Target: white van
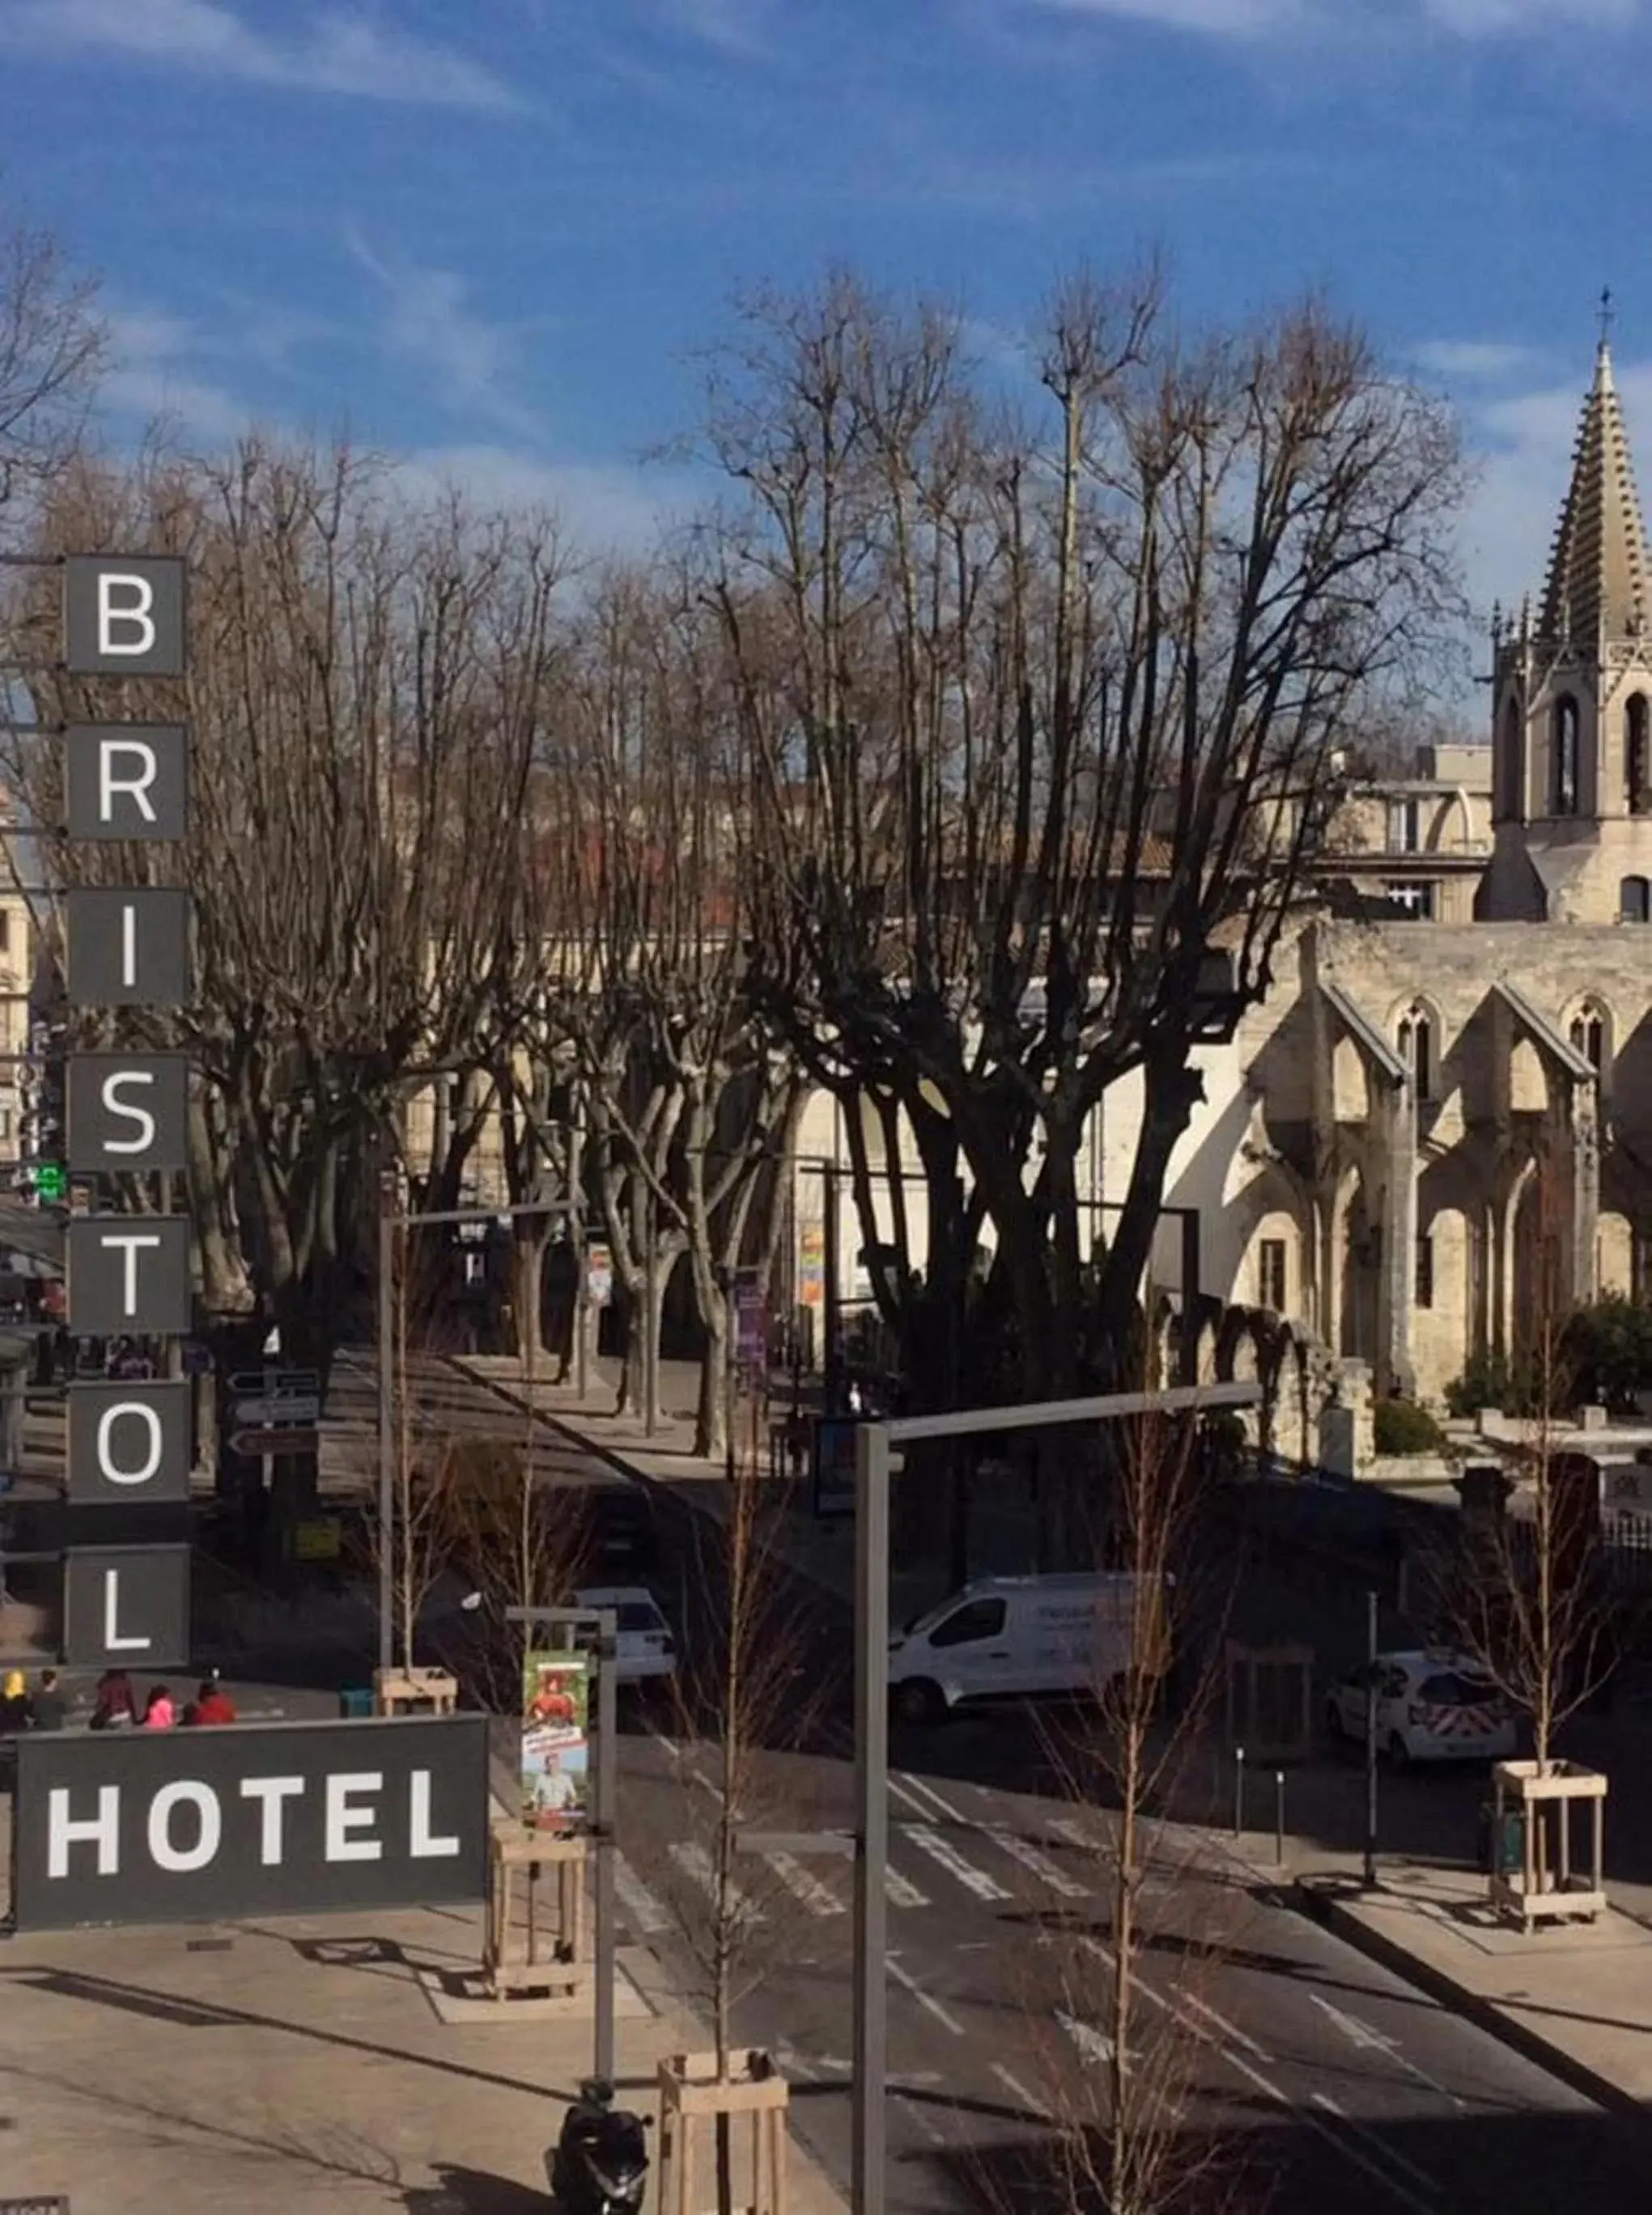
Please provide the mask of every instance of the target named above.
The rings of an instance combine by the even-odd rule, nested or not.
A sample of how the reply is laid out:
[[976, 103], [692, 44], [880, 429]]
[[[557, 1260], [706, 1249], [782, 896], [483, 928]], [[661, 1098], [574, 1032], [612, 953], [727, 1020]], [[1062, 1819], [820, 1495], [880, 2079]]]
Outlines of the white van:
[[971, 1583], [911, 1623], [890, 1642], [889, 1679], [891, 1708], [899, 1721], [915, 1724], [934, 1721], [964, 1703], [1079, 1693], [1094, 1690], [1129, 1667], [1136, 1580], [1131, 1574], [1072, 1573], [986, 1578]]

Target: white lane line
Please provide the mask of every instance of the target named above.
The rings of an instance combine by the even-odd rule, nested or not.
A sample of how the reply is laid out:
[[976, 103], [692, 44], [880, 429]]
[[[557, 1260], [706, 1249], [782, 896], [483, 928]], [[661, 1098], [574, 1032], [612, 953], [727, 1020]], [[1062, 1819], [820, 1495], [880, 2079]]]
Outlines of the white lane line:
[[649, 1890], [623, 1854], [616, 1851], [614, 1857], [615, 1890], [629, 1921], [640, 1936], [654, 1935], [668, 1927], [670, 1919], [662, 1905]]
[[1101, 1842], [1092, 1836], [1076, 1819], [1066, 1817], [1049, 1816], [1043, 1819], [1046, 1828], [1080, 1850], [1088, 1853], [1096, 1853], [1101, 1850]]
[[889, 1789], [890, 1795], [902, 1801], [909, 1810], [922, 1817], [927, 1820], [932, 1819], [936, 1811], [916, 1795], [899, 1776], [892, 1774], [889, 1780]]
[[958, 1808], [948, 1801], [927, 1782], [908, 1772], [900, 1772], [900, 1782], [911, 1792], [921, 1794], [933, 1807], [948, 1819], [962, 1825], [968, 1820]]
[[819, 1880], [791, 1854], [779, 1848], [765, 1851], [761, 1857], [793, 1895], [816, 1917], [823, 1917], [845, 1912], [843, 1903]]
[[990, 2065], [993, 2073], [1024, 2110], [1043, 2120], [1048, 2120], [1048, 2112], [1043, 2103], [1035, 2097], [1009, 2070], [1000, 2063], [993, 2062]]
[[649, 1735], [659, 1745], [674, 1764], [682, 1760], [682, 1749], [668, 1736], [650, 1723], [647, 1727]]
[[888, 1972], [915, 2001], [953, 2034], [962, 2037], [965, 2034], [962, 2025], [939, 2001], [922, 1988], [897, 1960], [891, 1956], [887, 1959]]
[[1331, 2096], [1317, 2090], [1309, 2095], [1314, 2104], [1336, 2116], [1340, 2124], [1370, 2145], [1374, 2152], [1432, 2194], [1441, 2191], [1440, 2182], [1386, 2143], [1385, 2139], [1344, 2110]]
[[1184, 1990], [1178, 1996], [1182, 2003], [1192, 2008], [1216, 2026], [1227, 2037], [1240, 2046], [1263, 2065], [1276, 2065], [1272, 2056], [1246, 2033], [1191, 1991]]
[[903, 1835], [981, 1899], [988, 1903], [1011, 1899], [1012, 1894], [983, 1870], [978, 1868], [939, 1833], [923, 1825], [905, 1825]]
[[[675, 1863], [701, 1889], [715, 1909], [719, 1900], [718, 1874], [708, 1855], [696, 1841], [672, 1843], [667, 1850]], [[741, 1888], [731, 1882], [727, 1887], [726, 1905], [731, 1912], [754, 1924], [765, 1920], [761, 1911]]]
[[1398, 2039], [1380, 2031], [1314, 1992], [1308, 1996], [1332, 2023], [1356, 2048], [1381, 2053], [1413, 2080], [1441, 2096], [1460, 2110], [1467, 2108], [1468, 2101], [1434, 2078], [1405, 2054]]
[[[1221, 2043], [1179, 2005], [1142, 1980], [1135, 1986], [1141, 1996], [1181, 2023], [1184, 2028], [1218, 2052], [1235, 2071], [1279, 2104], [1298, 2114], [1329, 2144], [1377, 2181], [1391, 2195], [1417, 2215], [1439, 2215], [1438, 2201], [1423, 2202], [1390, 2173], [1378, 2167], [1348, 2136], [1329, 2126], [1309, 2108], [1298, 2102], [1232, 2046]], [[1111, 1965], [1114, 1956], [1099, 1941], [1086, 1936], [1079, 1942]], [[1322, 2101], [1322, 2095], [1311, 2094], [1311, 2101]]]
[[927, 1906], [931, 1903], [919, 1888], [897, 1870], [886, 1865], [884, 1874], [884, 1889], [889, 1904], [898, 1908], [915, 1908]]
[[993, 1827], [984, 1832], [1006, 1856], [1020, 1863], [1062, 1897], [1071, 1899], [1088, 1897], [1088, 1887], [1067, 1874], [1044, 1852], [1008, 1828]]
[[923, 2104], [901, 2094], [896, 2094], [896, 2102], [916, 2125], [931, 2144], [939, 2146], [947, 2144], [945, 2133]]

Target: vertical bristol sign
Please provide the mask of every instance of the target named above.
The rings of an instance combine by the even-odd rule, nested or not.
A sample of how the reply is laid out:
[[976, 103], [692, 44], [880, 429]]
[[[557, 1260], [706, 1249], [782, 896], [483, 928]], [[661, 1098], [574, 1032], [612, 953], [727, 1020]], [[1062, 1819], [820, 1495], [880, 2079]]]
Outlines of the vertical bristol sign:
[[[186, 1216], [103, 1212], [107, 1179], [122, 1173], [174, 1176], [188, 1163], [189, 1068], [182, 1055], [113, 1051], [70, 1056], [67, 1076], [67, 1151], [70, 1173], [93, 1180], [99, 1206], [67, 1226], [68, 1328], [77, 1336], [170, 1337], [187, 1334], [191, 1323], [191, 1236]], [[66, 994], [76, 1009], [179, 1009], [190, 997], [189, 899], [185, 887], [155, 883], [71, 887], [65, 894]], [[162, 1544], [70, 1547], [65, 1559], [63, 1652], [71, 1666], [173, 1668], [189, 1660], [189, 1546]], [[191, 1445], [187, 1386], [174, 1381], [71, 1384], [69, 1389], [66, 1494], [70, 1509], [138, 1504], [175, 1509], [189, 1497]], [[178, 679], [187, 668], [187, 577], [180, 557], [70, 555], [64, 564], [64, 660], [70, 676]], [[64, 733], [64, 783], [70, 838], [89, 844], [180, 844], [187, 833], [189, 733], [180, 724], [71, 724]]]

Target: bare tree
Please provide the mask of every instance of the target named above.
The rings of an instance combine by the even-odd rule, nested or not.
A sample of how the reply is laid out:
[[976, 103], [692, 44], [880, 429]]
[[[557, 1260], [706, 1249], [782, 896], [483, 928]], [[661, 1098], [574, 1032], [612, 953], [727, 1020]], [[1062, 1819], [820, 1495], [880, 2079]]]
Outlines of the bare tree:
[[107, 331], [95, 313], [96, 285], [71, 270], [58, 243], [49, 234], [14, 218], [0, 230], [0, 520], [14, 531], [28, 529], [37, 503], [79, 443], [95, 384], [107, 357]]
[[[955, 316], [892, 309], [845, 277], [803, 298], [758, 298], [717, 363], [707, 442], [744, 502], [721, 537], [718, 591], [764, 826], [755, 950], [763, 1003], [817, 1080], [910, 1130], [929, 1189], [927, 1291], [962, 1310], [982, 1217], [990, 1217], [1005, 1311], [1018, 1317], [1016, 1388], [1039, 1398], [1074, 1389], [1079, 1308], [1099, 1318], [1102, 1367], [1120, 1373], [1173, 1150], [1200, 1095], [1193, 1053], [1260, 997], [1324, 819], [1334, 745], [1374, 693], [1415, 671], [1453, 602], [1445, 537], [1458, 477], [1453, 430], [1435, 404], [1386, 378], [1364, 339], [1312, 302], [1254, 331], [1190, 344], [1174, 332], [1152, 271], [1113, 288], [1075, 279], [1055, 298], [1038, 363], [1048, 427], [991, 411], [980, 397]], [[1132, 1177], [1092, 1282], [1085, 1279], [1077, 1165], [1092, 1116], [1111, 1085], [1139, 1071], [1145, 1103]], [[910, 1328], [914, 1258], [903, 1249], [896, 1193], [896, 1236], [875, 1238], [873, 1290], [904, 1341], [917, 1389], [940, 1394], [936, 1352], [963, 1335]], [[856, 1153], [865, 1229], [870, 1168]]]

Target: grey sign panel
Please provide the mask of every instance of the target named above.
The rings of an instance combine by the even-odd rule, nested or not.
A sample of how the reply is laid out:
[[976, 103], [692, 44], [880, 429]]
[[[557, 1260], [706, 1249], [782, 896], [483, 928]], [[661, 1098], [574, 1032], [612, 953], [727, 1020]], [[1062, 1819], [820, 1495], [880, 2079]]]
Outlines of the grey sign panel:
[[94, 1215], [71, 1220], [66, 1227], [68, 1328], [76, 1335], [94, 1336], [185, 1335], [191, 1322], [190, 1225], [187, 1218], [134, 1215]]
[[186, 1056], [98, 1053], [70, 1056], [67, 1064], [67, 1142], [69, 1167], [75, 1172], [113, 1173], [123, 1170], [184, 1170], [188, 1165], [188, 1060]]
[[70, 1548], [64, 1555], [63, 1654], [69, 1667], [101, 1670], [113, 1666], [149, 1671], [186, 1667], [190, 1657], [190, 1547], [177, 1545]]
[[126, 1502], [185, 1502], [189, 1499], [192, 1457], [187, 1384], [183, 1381], [73, 1384], [68, 1389], [67, 1497], [71, 1505]]
[[186, 666], [186, 564], [180, 556], [70, 555], [64, 564], [64, 666], [70, 674], [115, 674], [133, 677], [178, 677]]
[[151, 887], [72, 887], [66, 894], [68, 998], [75, 1006], [138, 1006], [177, 1008], [189, 999], [189, 896], [184, 889]]
[[74, 839], [180, 841], [187, 836], [189, 739], [185, 725], [70, 725], [64, 742], [68, 833]]
[[468, 1715], [260, 1725], [198, 1730], [39, 1734], [19, 1740], [14, 1822], [15, 1927], [27, 1932], [83, 1925], [232, 1921], [254, 1915], [378, 1911], [407, 1905], [471, 1903], [486, 1897], [488, 1841], [487, 1717]]

